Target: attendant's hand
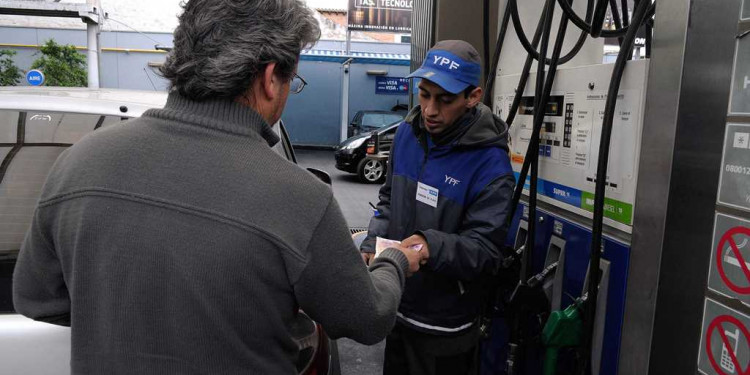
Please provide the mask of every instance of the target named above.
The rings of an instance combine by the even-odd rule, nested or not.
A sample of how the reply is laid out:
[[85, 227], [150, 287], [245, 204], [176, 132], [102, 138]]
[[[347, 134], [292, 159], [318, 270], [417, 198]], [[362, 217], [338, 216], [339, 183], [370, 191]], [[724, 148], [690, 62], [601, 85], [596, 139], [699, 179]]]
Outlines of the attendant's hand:
[[407, 271], [407, 277], [411, 276], [418, 271], [420, 267], [420, 263], [422, 259], [422, 256], [419, 251], [416, 251], [415, 249], [407, 247], [402, 244], [396, 246], [390, 247], [398, 250], [402, 252], [407, 258], [409, 264], [409, 268]]
[[423, 265], [426, 263], [429, 257], [429, 247], [425, 238], [419, 234], [415, 234], [407, 238], [402, 241], [401, 245], [416, 251], [420, 254], [420, 264]]
[[375, 257], [375, 253], [365, 252], [361, 252], [361, 254], [362, 258], [365, 263], [365, 264], [369, 266], [371, 262], [374, 258]]

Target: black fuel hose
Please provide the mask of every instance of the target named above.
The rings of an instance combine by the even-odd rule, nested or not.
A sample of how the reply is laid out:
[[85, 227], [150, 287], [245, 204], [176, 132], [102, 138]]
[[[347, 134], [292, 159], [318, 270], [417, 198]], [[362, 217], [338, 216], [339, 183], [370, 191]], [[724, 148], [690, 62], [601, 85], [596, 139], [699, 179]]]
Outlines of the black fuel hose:
[[[524, 357], [526, 345], [526, 333], [527, 325], [525, 321], [529, 307], [525, 299], [528, 295], [529, 288], [527, 282], [531, 275], [531, 256], [533, 252], [535, 239], [536, 213], [534, 209], [536, 202], [537, 163], [534, 161], [534, 157], [538, 157], [538, 129], [534, 129], [536, 134], [532, 136], [524, 166], [531, 165], [530, 207], [528, 225], [528, 233], [524, 250], [521, 256], [521, 275], [518, 285], [510, 302], [515, 308], [516, 312], [513, 318], [513, 323], [510, 335], [510, 349], [508, 357], [508, 375], [516, 375], [518, 366], [525, 362]], [[542, 18], [543, 29], [541, 38], [540, 55], [545, 58], [551, 31], [554, 9], [554, 0], [546, 0]], [[538, 62], [535, 102], [535, 124], [539, 114], [544, 115], [544, 111], [538, 111], [541, 105], [545, 73], [545, 59], [541, 58]], [[520, 186], [522, 191], [526, 176], [516, 187], [517, 192]], [[511, 205], [513, 212], [517, 206], [518, 200]], [[537, 152], [533, 153], [531, 151], [535, 144]]]
[[[517, 110], [520, 104], [520, 101], [523, 95], [531, 68], [535, 58], [529, 53], [527, 56], [515, 93], [514, 99], [505, 121], [508, 126], [512, 126]], [[535, 51], [541, 37], [546, 13], [546, 5], [545, 5], [535, 31], [532, 42], [532, 50]], [[511, 9], [510, 1], [507, 6]]]
[[582, 375], [590, 373], [590, 361], [599, 284], [599, 267], [601, 255], [605, 194], [608, 161], [615, 108], [620, 85], [628, 57], [631, 53], [638, 29], [655, 9], [654, 5], [650, 5], [650, 1], [643, 0], [637, 5], [630, 25], [613, 68], [613, 71], [606, 102], [599, 149], [595, 190], [593, 222], [592, 229], [592, 239], [590, 251], [588, 298], [584, 315], [584, 338], [583, 354], [578, 373]]
[[[570, 20], [579, 28], [585, 32], [591, 34], [592, 25], [585, 21], [578, 16], [569, 4], [567, 4], [565, 0], [558, 0], [558, 3], [563, 11]], [[618, 37], [624, 35], [627, 31], [627, 27], [622, 27], [624, 28], [613, 30], [601, 30], [600, 36], [605, 37]]]
[[[488, 72], [484, 88], [483, 103], [488, 106], [491, 106], [492, 102], [494, 82], [495, 82], [496, 72], [505, 37], [510, 19], [510, 8], [506, 5], [502, 21], [501, 22], [496, 43], [491, 67]], [[486, 33], [485, 37], [488, 38], [489, 29]]]
[[591, 23], [590, 35], [595, 38], [597, 38], [601, 36], [603, 29], [603, 25], [608, 5], [608, 0], [597, 0], [593, 19]]
[[[531, 67], [534, 60], [531, 55], [528, 55], [520, 78], [518, 86], [515, 92], [514, 100], [506, 120], [507, 125], [511, 127], [520, 104], [521, 97], [523, 96]], [[528, 162], [531, 156], [531, 143], [534, 139], [533, 128], [529, 147], [527, 150], [517, 184], [515, 189], [511, 206], [511, 210], [508, 216], [508, 224], [512, 220], [518, 207], [525, 183], [526, 176], [528, 175], [529, 166]], [[533, 43], [536, 48], [542, 33], [547, 7], [545, 3], [534, 37]]]
[[[515, 96], [507, 117], [506, 122], [509, 127], [512, 125], [519, 106], [522, 94], [525, 90], [526, 84], [531, 67], [535, 57], [531, 54], [531, 50], [535, 52], [541, 31], [542, 24], [542, 20], [541, 18], [535, 32], [531, 48], [527, 49], [528, 55], [517, 87]], [[575, 45], [567, 55], [559, 59], [559, 64], [563, 64], [571, 60], [580, 51], [588, 35], [587, 33], [581, 32], [578, 40]], [[588, 0], [587, 19], [591, 17], [593, 13], [593, 0]], [[542, 17], [545, 16], [543, 12]]]
[[528, 279], [527, 284], [533, 288], [544, 284], [541, 284], [550, 276], [554, 275], [553, 271], [555, 271], [559, 265], [559, 261], [557, 262], [553, 262], [539, 273], [535, 275]]
[[[616, 2], [616, 0], [609, 0], [611, 12], [612, 12], [612, 17], [616, 28], [618, 28], [618, 29], [622, 28], [622, 24]], [[618, 37], [618, 44], [622, 46], [623, 37]]]
[[621, 0], [622, 19], [623, 27], [627, 27], [629, 24], [629, 10], [627, 2], [627, 0]]
[[[556, 74], [559, 59], [563, 46], [568, 23], [567, 17], [563, 14], [561, 17], [556, 39], [551, 58], [551, 63], [542, 83], [539, 73], [537, 76], [536, 99], [534, 106], [534, 122], [532, 132], [532, 138], [527, 153], [528, 162], [531, 166], [531, 175], [529, 201], [529, 215], [528, 234], [527, 238], [534, 238], [536, 230], [536, 220], [535, 220], [538, 171], [539, 147], [540, 142], [539, 137], [546, 112], [546, 107], [550, 97]], [[525, 255], [524, 262], [531, 262], [530, 255], [533, 251], [528, 251]], [[554, 12], [554, 1], [549, 1], [549, 11]], [[526, 249], [534, 249], [533, 242], [527, 242]], [[525, 181], [525, 177], [522, 166], [522, 172], [519, 181]], [[542, 42], [549, 39], [549, 34], [544, 34]], [[540, 61], [538, 69], [543, 71], [543, 66]], [[522, 192], [523, 183], [519, 183]], [[541, 49], [546, 50], [546, 46], [543, 45]], [[515, 205], [519, 202], [514, 201]], [[527, 160], [524, 160], [525, 165]], [[520, 194], [518, 198], [520, 201]]]
[[[526, 177], [529, 171], [531, 162], [533, 158], [538, 157], [539, 137], [544, 115], [544, 110], [542, 110], [542, 117], [538, 122], [535, 116], [531, 137], [524, 161], [521, 169], [511, 205], [511, 214], [509, 218], [513, 217], [520, 201], [525, 183]], [[548, 101], [554, 81], [558, 64], [558, 59], [560, 55], [564, 41], [564, 36], [567, 30], [568, 20], [564, 13], [561, 18], [557, 36], [553, 50], [550, 67], [542, 93], [544, 97], [544, 104]], [[525, 86], [525, 81], [528, 76], [528, 69], [525, 69], [525, 75], [522, 75], [523, 85], [519, 84], [519, 88], [516, 93], [522, 93]], [[513, 108], [509, 114], [509, 119], [511, 122], [517, 110], [518, 100], [514, 100]], [[538, 108], [535, 103], [535, 113], [539, 112]], [[515, 99], [519, 99], [521, 95], [517, 94]], [[528, 233], [531, 233], [531, 227], [528, 227]], [[527, 58], [527, 65], [532, 62]], [[572, 2], [573, 0], [566, 0]], [[532, 211], [530, 206], [530, 212]]]
[[[527, 155], [531, 173], [529, 193], [529, 208], [528, 227], [526, 247], [522, 260], [521, 268], [522, 282], [525, 282], [531, 275], [532, 254], [535, 248], [536, 220], [537, 192], [538, 179], [539, 139], [539, 135], [545, 112], [547, 100], [544, 99], [545, 85], [545, 61], [549, 42], [554, 11], [554, 0], [547, 0], [545, 8], [545, 18], [539, 53], [542, 58], [537, 60], [537, 66], [535, 90], [534, 111], [534, 124], [531, 141], [527, 150]], [[521, 188], [525, 183], [525, 175], [523, 180], [519, 180]], [[557, 37], [564, 40], [564, 36]]]
[[[507, 6], [510, 7], [513, 24], [520, 43], [531, 57], [537, 61], [539, 58], [539, 54], [536, 50], [536, 43], [529, 43], [528, 39], [522, 26], [517, 6], [517, 0], [509, 0]], [[564, 64], [574, 58], [583, 46], [587, 37], [587, 31], [582, 31], [574, 47], [564, 57], [560, 58], [559, 64]], [[593, 13], [593, 0], [590, 0], [587, 9], [586, 19], [589, 20]], [[550, 64], [550, 59], [545, 58], [545, 63]], [[540, 30], [538, 26], [536, 30]], [[564, 2], [567, 0], [561, 0]]]

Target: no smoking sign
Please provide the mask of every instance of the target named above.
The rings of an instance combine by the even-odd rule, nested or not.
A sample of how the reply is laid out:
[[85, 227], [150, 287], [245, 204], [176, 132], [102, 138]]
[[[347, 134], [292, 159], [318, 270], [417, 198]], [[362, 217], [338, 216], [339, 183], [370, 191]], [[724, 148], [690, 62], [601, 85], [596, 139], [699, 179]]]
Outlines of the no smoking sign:
[[736, 217], [721, 214], [717, 214], [715, 222], [712, 257], [710, 265], [708, 287], [713, 291], [731, 298], [737, 299], [750, 306], [750, 222]]
[[698, 364], [699, 371], [704, 374], [731, 375], [750, 375], [750, 332], [747, 328], [750, 324], [750, 318], [738, 312], [728, 308], [712, 300], [706, 299], [702, 332], [701, 345]]

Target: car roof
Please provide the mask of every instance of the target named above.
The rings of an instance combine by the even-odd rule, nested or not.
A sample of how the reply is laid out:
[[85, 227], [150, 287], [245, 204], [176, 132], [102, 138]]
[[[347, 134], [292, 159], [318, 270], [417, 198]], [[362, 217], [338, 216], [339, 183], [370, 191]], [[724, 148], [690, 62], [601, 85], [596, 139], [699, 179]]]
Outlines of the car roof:
[[362, 110], [358, 112], [367, 113], [372, 113], [381, 114], [379, 113], [388, 114], [395, 114], [404, 116], [400, 113], [395, 111], [379, 110]]
[[[1, 87], [0, 92], [0, 109], [30, 111], [52, 111], [96, 114], [129, 117], [138, 117], [149, 108], [160, 108], [165, 105], [167, 98], [167, 92], [112, 89], [99, 89], [56, 87]], [[126, 111], [120, 109], [124, 106]]]

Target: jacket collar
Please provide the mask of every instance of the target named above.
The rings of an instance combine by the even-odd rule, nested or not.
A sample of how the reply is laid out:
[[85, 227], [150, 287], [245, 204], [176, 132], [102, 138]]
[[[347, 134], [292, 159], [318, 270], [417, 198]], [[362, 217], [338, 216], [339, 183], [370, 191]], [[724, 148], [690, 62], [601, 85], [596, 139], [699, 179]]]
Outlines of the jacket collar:
[[167, 103], [163, 109], [152, 109], [145, 112], [143, 116], [148, 116], [185, 123], [242, 136], [259, 137], [266, 141], [270, 147], [281, 141], [277, 135], [260, 115], [251, 108], [229, 99], [208, 99], [200, 101], [195, 101], [184, 97], [173, 91], [168, 97]]

